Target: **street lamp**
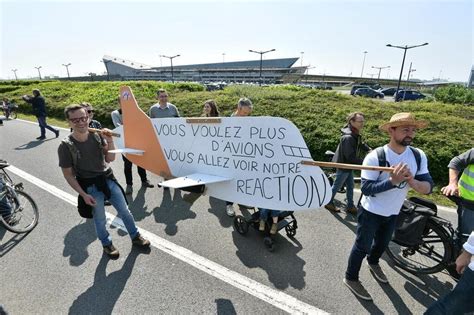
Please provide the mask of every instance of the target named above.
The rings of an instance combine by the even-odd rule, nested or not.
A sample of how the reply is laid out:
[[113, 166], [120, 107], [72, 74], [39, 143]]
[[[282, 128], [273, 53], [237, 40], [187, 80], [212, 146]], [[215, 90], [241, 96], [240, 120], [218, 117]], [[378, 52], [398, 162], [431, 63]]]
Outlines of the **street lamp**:
[[110, 77], [109, 73], [108, 64], [109, 62], [110, 64], [111, 60], [100, 60], [100, 62], [104, 63], [106, 69], [107, 75], [107, 81], [110, 81]]
[[365, 51], [362, 53], [364, 53], [363, 62], [361, 72], [361, 77], [360, 75], [361, 79], [363, 77], [363, 73], [365, 64], [366, 54], [369, 52]]
[[171, 71], [172, 81], [174, 84], [174, 80], [173, 65], [173, 59], [180, 56], [179, 53], [178, 55], [172, 56], [160, 55], [160, 57], [162, 57], [169, 58], [171, 63]]
[[270, 49], [272, 50], [263, 51], [259, 51], [249, 50], [249, 52], [257, 53], [260, 54], [260, 76], [259, 74], [260, 80], [259, 84], [261, 87], [262, 81], [262, 68], [263, 54], [270, 52], [272, 52], [276, 50], [277, 49]]
[[61, 64], [66, 67], [68, 78], [69, 80], [70, 76], [69, 72], [68, 67], [72, 64], [70, 63], [66, 64]]
[[34, 67], [37, 69], [39, 76], [39, 80], [42, 80], [40, 70], [42, 67], [43, 66], [38, 66], [40, 67]]
[[377, 81], [379, 83], [380, 76], [381, 70], [386, 68], [390, 68], [390, 66], [380, 67], [371, 66], [373, 67], [371, 68], [378, 69], [379, 69]]
[[223, 53], [222, 54], [222, 59], [223, 61], [221, 62], [225, 63], [225, 55], [227, 54]]
[[18, 80], [16, 72], [17, 72], [17, 69], [13, 69], [10, 71], [14, 72], [15, 78], [15, 80]]
[[407, 45], [403, 46], [397, 46], [389, 44], [385, 45], [388, 47], [392, 47], [395, 48], [404, 49], [404, 53], [402, 62], [401, 69], [397, 86], [397, 91], [396, 89], [395, 97], [395, 99], [397, 95], [399, 90], [402, 76], [405, 59], [407, 50], [410, 49], [414, 48], [428, 45], [427, 41], [426, 43], [418, 45], [408, 46]]
[[299, 52], [301, 53], [301, 68], [303, 65], [303, 58], [304, 52], [303, 51]]

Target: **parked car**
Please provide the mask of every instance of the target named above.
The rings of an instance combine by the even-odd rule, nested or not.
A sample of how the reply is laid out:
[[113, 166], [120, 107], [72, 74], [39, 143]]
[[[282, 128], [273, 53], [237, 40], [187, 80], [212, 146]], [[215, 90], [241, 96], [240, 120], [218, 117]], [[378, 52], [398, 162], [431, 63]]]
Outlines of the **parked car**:
[[369, 86], [365, 85], [353, 85], [352, 89], [351, 87], [350, 95], [354, 95], [355, 91], [360, 88], [370, 88]]
[[413, 100], [424, 99], [426, 96], [423, 94], [417, 91], [413, 90], [399, 90], [397, 94], [395, 96], [395, 101], [409, 100]]
[[379, 83], [373, 82], [359, 82], [358, 85], [363, 85], [371, 88], [375, 90], [381, 89], [382, 87]]
[[356, 90], [354, 94], [356, 96], [361, 96], [373, 98], [384, 98], [384, 94], [373, 89], [369, 88], [360, 88]]
[[396, 89], [398, 88], [392, 87], [388, 87], [390, 88], [385, 88], [380, 90], [380, 92], [384, 94], [386, 96], [392, 96], [396, 93]]

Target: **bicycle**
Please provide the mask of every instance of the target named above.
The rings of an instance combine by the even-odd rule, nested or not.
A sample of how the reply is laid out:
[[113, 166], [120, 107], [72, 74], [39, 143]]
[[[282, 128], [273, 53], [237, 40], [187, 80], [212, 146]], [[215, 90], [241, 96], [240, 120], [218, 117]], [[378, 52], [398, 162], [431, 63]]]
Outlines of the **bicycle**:
[[17, 111], [18, 105], [14, 104], [12, 104], [7, 108], [3, 107], [2, 110], [3, 110], [3, 114], [7, 120], [10, 119], [16, 119], [17, 117]]
[[36, 204], [32, 197], [23, 191], [24, 189], [22, 183], [14, 184], [11, 178], [6, 171], [6, 167], [10, 166], [5, 160], [0, 160], [0, 182], [1, 186], [0, 195], [0, 212], [11, 209], [11, 213], [2, 215], [0, 215], [0, 222], [8, 231], [15, 233], [27, 233], [33, 230], [37, 226], [39, 217], [39, 212]]
[[[405, 207], [400, 211], [410, 211], [427, 217], [426, 225], [423, 230], [419, 244], [406, 246], [406, 244], [402, 244], [394, 239], [389, 243], [386, 252], [395, 265], [413, 274], [431, 274], [439, 272], [446, 269], [450, 275], [456, 279], [460, 279], [460, 275], [456, 272], [455, 262], [462, 249], [462, 244], [466, 237], [461, 232], [454, 228], [451, 222], [437, 215], [437, 206], [430, 201], [420, 198], [412, 197], [408, 199], [416, 206], [407, 208]], [[461, 201], [459, 197], [450, 197], [459, 207]], [[458, 210], [458, 226], [461, 226], [461, 217]]]

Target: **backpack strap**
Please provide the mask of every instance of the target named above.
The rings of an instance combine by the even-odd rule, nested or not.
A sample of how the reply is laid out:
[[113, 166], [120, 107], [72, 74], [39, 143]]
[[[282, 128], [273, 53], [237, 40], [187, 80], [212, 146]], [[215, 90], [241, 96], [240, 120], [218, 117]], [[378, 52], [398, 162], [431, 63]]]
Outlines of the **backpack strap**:
[[[379, 163], [379, 166], [384, 167], [390, 167], [390, 163], [386, 160], [386, 156], [385, 154], [384, 147], [379, 147], [375, 149], [377, 150], [376, 151]], [[421, 155], [418, 149], [410, 146], [409, 147], [413, 153], [416, 162], [417, 168], [416, 172], [412, 175], [414, 175], [417, 173], [420, 168], [421, 164]], [[381, 171], [380, 174], [382, 173]]]
[[[77, 166], [78, 159], [80, 159], [80, 153], [72, 139], [71, 140], [72, 134], [70, 134], [61, 141], [61, 142], [65, 144], [67, 148], [68, 148], [71, 155], [73, 164], [73, 168], [76, 174], [77, 174], [76, 168]], [[102, 148], [103, 142], [102, 143], [102, 138], [96, 133], [92, 133], [94, 138], [98, 144], [99, 147]]]

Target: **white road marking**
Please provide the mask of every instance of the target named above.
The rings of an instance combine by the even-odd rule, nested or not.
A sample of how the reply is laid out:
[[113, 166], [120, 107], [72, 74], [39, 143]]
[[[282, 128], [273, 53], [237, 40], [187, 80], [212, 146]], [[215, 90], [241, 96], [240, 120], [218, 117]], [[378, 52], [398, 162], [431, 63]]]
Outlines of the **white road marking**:
[[[251, 279], [203, 257], [185, 248], [175, 244], [152, 233], [143, 229], [139, 228], [141, 234], [150, 240], [152, 246], [206, 273], [231, 285], [276, 307], [291, 314], [328, 314], [328, 313], [316, 307], [303, 302], [285, 293], [272, 288]], [[26, 172], [11, 165], [8, 170], [44, 190], [76, 207], [77, 205], [77, 197], [65, 192], [54, 186]], [[121, 219], [112, 214], [106, 212], [107, 219], [108, 223], [126, 232], [127, 232]]]

